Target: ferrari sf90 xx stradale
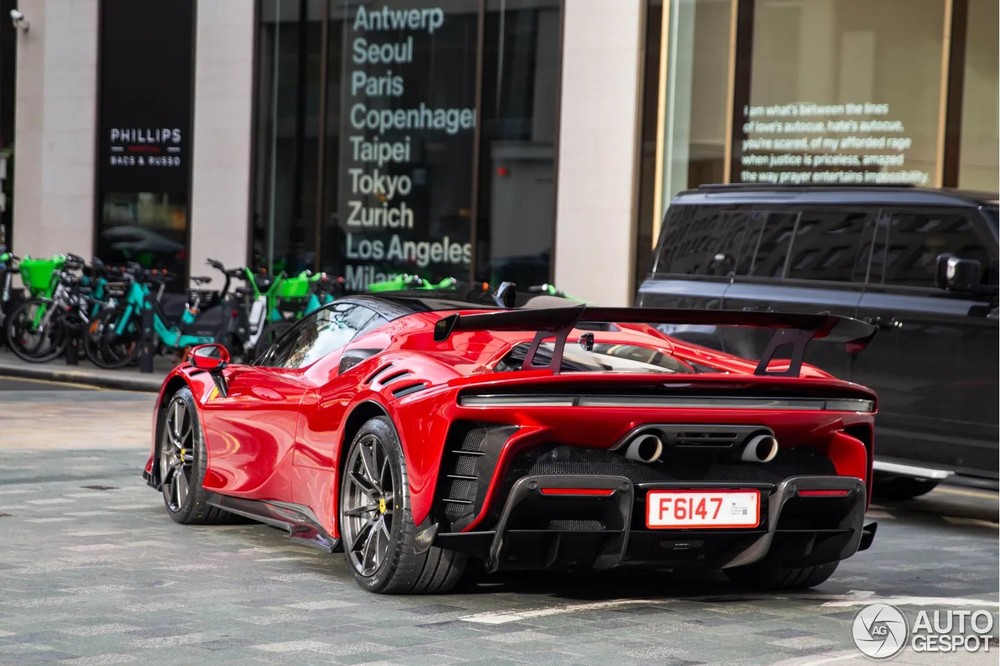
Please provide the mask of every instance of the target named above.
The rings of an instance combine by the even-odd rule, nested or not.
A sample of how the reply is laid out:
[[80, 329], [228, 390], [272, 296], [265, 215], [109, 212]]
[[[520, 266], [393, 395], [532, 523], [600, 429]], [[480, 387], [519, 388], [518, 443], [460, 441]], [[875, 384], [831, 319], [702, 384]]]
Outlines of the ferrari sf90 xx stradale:
[[[876, 525], [864, 523], [872, 472], [875, 393], [801, 363], [805, 346], [814, 338], [838, 341], [859, 352], [875, 329], [854, 319], [824, 315], [590, 307], [550, 298], [542, 307], [494, 308], [438, 298], [357, 296], [344, 298], [299, 321], [252, 365], [230, 365], [223, 346], [202, 345], [166, 377], [156, 406], [154, 443], [143, 477], [162, 494], [169, 516], [181, 524], [216, 523], [241, 515], [287, 530], [291, 538], [333, 552], [342, 548], [360, 586], [382, 593], [440, 592], [452, 589], [472, 559], [488, 571], [635, 566], [721, 569], [736, 583], [773, 588], [807, 588], [827, 579], [841, 560], [870, 545]], [[773, 340], [760, 360], [750, 361], [671, 338], [649, 324], [772, 328]]]

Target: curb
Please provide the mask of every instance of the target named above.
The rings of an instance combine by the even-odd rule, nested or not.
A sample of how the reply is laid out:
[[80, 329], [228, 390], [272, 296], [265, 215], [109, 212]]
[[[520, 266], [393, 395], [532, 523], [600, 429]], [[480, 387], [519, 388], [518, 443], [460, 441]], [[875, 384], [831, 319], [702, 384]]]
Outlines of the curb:
[[158, 392], [162, 382], [162, 377], [155, 375], [148, 375], [139, 377], [131, 376], [100, 375], [82, 370], [76, 370], [70, 369], [62, 370], [44, 366], [33, 367], [27, 366], [0, 365], [0, 376], [15, 377], [81, 384], [94, 387], [136, 391]]

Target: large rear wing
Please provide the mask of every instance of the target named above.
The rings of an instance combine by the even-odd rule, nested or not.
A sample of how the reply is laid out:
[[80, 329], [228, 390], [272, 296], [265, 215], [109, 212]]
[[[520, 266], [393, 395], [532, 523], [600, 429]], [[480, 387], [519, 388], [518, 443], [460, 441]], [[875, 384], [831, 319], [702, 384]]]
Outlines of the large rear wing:
[[[744, 326], [775, 329], [774, 334], [760, 358], [754, 375], [799, 376], [806, 346], [811, 340], [820, 338], [830, 341], [844, 343], [847, 352], [856, 353], [864, 349], [877, 331], [875, 326], [856, 319], [824, 313], [817, 314], [778, 312], [758, 312], [715, 310], [594, 307], [581, 304], [576, 306], [539, 309], [522, 309], [466, 315], [456, 314], [446, 316], [435, 322], [434, 341], [446, 341], [454, 332], [483, 330], [504, 331], [536, 331], [535, 337], [523, 362], [522, 369], [535, 368], [534, 357], [541, 343], [549, 339], [554, 339], [552, 357], [548, 367], [554, 372], [559, 372], [566, 339], [570, 332], [581, 324], [594, 323], [632, 323], [725, 326]], [[769, 368], [780, 352], [787, 353], [788, 366], [780, 369]]]

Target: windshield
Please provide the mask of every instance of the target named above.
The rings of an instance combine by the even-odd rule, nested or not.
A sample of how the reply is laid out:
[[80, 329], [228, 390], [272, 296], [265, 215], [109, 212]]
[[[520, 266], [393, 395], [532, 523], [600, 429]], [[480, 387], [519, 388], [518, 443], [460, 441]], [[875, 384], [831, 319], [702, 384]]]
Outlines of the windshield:
[[[575, 342], [566, 342], [560, 372], [615, 372], [638, 373], [694, 373], [693, 368], [656, 348], [627, 344], [595, 343], [592, 350], [588, 351]], [[519, 343], [507, 354], [494, 369], [499, 372], [520, 370], [530, 347], [529, 343]], [[553, 343], [543, 343], [536, 354], [534, 364], [539, 367], [546, 365], [552, 360]]]

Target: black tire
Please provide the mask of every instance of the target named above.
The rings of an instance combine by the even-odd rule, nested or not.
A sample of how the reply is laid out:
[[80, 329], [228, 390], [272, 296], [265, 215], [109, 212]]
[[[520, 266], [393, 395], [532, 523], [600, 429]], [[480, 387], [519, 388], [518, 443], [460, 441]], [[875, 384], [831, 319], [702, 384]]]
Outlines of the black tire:
[[753, 564], [723, 570], [729, 581], [743, 588], [758, 590], [798, 590], [810, 588], [825, 582], [835, 571], [840, 562], [833, 562], [804, 567], [787, 567], [769, 558]]
[[137, 357], [140, 347], [140, 334], [139, 325], [134, 316], [129, 320], [122, 335], [115, 334], [115, 330], [122, 312], [118, 310], [109, 310], [98, 315], [89, 322], [83, 333], [83, 350], [85, 355], [95, 366], [108, 369], [122, 368], [131, 364]]
[[222, 509], [207, 504], [208, 493], [203, 487], [207, 454], [195, 403], [191, 391], [184, 386], [171, 397], [161, 415], [158, 430], [158, 455], [161, 490], [168, 515], [176, 522], [183, 524], [217, 524], [234, 522], [234, 516]]
[[872, 491], [873, 499], [877, 501], [899, 501], [908, 500], [928, 493], [939, 484], [937, 480], [883, 474], [876, 472], [873, 480]]
[[35, 299], [23, 302], [14, 308], [4, 322], [8, 345], [13, 353], [23, 360], [37, 363], [51, 361], [62, 354], [66, 343], [66, 333], [62, 313], [57, 310], [48, 312], [49, 318], [46, 324], [39, 328], [34, 325], [39, 316], [40, 308], [51, 309], [53, 303]]
[[388, 417], [382, 416], [371, 419], [364, 424], [351, 443], [342, 465], [339, 508], [340, 529], [346, 557], [358, 584], [368, 591], [387, 594], [418, 593], [442, 593], [453, 589], [460, 581], [467, 562], [465, 554], [432, 546], [422, 554], [415, 553], [416, 528], [412, 519], [405, 461], [397, 433]]

